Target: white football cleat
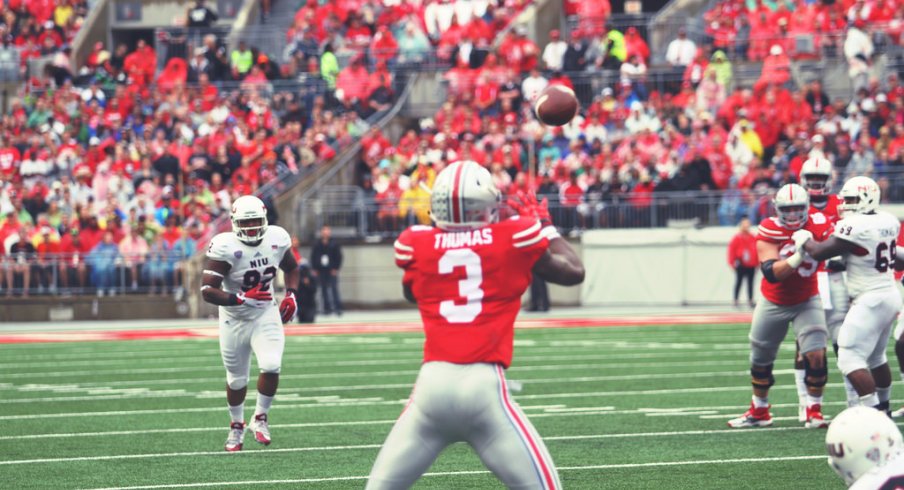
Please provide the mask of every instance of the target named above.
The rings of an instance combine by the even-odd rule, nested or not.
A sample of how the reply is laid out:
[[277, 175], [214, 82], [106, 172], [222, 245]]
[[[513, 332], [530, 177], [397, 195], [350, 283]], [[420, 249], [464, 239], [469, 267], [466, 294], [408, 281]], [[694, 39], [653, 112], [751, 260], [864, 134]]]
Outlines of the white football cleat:
[[798, 422], [803, 423], [807, 422], [807, 406], [805, 402], [803, 402], [798, 404]]
[[257, 414], [248, 425], [247, 430], [253, 434], [256, 441], [257, 442], [264, 445], [269, 445], [271, 442], [271, 438], [268, 423], [267, 414]]
[[234, 452], [241, 451], [243, 446], [243, 441], [245, 428], [245, 424], [241, 422], [233, 422], [230, 426], [229, 433], [225, 445], [225, 450], [228, 452]]
[[896, 419], [899, 418], [904, 418], [904, 407], [902, 407], [902, 408], [892, 412], [891, 417]]

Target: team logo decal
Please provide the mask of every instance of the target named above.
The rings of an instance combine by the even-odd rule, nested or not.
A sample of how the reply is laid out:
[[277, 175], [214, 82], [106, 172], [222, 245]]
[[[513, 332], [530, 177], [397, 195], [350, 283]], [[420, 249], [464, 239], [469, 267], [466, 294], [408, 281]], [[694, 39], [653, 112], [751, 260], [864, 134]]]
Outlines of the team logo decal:
[[236, 259], [240, 259], [241, 258], [243, 254], [241, 250], [239, 250], [234, 252], [234, 255]]

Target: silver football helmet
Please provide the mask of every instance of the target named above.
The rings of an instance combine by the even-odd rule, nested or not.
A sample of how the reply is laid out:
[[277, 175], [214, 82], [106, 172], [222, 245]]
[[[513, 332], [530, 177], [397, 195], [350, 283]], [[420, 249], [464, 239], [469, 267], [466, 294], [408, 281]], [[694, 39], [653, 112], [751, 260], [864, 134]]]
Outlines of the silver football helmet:
[[904, 442], [901, 432], [893, 421], [884, 412], [865, 406], [856, 406], [845, 410], [836, 417], [829, 426], [826, 436], [826, 446], [828, 453], [828, 465], [850, 486], [859, 478], [874, 467], [883, 465], [904, 451]]
[[809, 203], [809, 195], [805, 189], [799, 185], [795, 184], [787, 184], [779, 189], [775, 196], [773, 201], [779, 223], [788, 228], [794, 230], [803, 228], [806, 224], [808, 219]]
[[261, 241], [267, 229], [268, 224], [266, 207], [260, 199], [251, 195], [246, 195], [240, 197], [233, 202], [230, 215], [233, 231], [239, 240], [247, 244], [255, 244]]
[[842, 216], [853, 213], [866, 214], [875, 212], [878, 208], [881, 196], [881, 192], [879, 186], [873, 179], [863, 176], [857, 176], [847, 180], [839, 193], [839, 197], [844, 201], [839, 206]]
[[458, 161], [443, 169], [436, 178], [432, 189], [431, 200], [431, 216], [440, 229], [452, 231], [478, 228], [498, 221], [501, 194], [495, 184], [489, 171], [478, 163], [471, 161]]
[[826, 195], [831, 186], [832, 166], [830, 161], [821, 157], [813, 157], [806, 160], [801, 167], [800, 176], [800, 185], [806, 189], [812, 197]]

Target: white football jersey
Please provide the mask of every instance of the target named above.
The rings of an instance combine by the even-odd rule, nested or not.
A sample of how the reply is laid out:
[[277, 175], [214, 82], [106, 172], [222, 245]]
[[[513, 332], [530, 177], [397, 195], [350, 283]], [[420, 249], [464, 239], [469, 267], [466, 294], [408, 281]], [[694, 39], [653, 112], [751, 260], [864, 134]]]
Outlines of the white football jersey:
[[[206, 255], [210, 259], [228, 263], [231, 267], [223, 282], [223, 290], [230, 293], [238, 293], [252, 288], [261, 283], [265, 291], [276, 277], [280, 263], [291, 246], [290, 236], [282, 227], [269, 225], [260, 243], [254, 246], [242, 242], [231, 232], [220, 233], [211, 240]], [[239, 304], [238, 306], [220, 307], [220, 313], [237, 318], [254, 318], [265, 312], [270, 308], [253, 308]], [[275, 297], [271, 306], [276, 307]]]
[[850, 490], [892, 490], [904, 488], [904, 453], [900, 453], [897, 457], [890, 460], [885, 464], [874, 468], [860, 477], [850, 486]]
[[896, 287], [894, 276], [894, 265], [896, 257], [896, 242], [900, 227], [899, 220], [887, 212], [879, 211], [873, 214], [856, 214], [844, 218], [836, 223], [834, 233], [836, 237], [858, 245], [859, 249], [845, 255], [847, 275], [847, 285], [851, 296], [855, 298], [864, 292]]

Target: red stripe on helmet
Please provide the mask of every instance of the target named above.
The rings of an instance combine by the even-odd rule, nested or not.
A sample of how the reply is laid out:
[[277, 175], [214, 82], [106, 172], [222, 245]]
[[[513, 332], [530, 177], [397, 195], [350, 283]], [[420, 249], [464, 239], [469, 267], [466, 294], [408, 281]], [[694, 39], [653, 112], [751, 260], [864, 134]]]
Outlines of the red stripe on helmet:
[[462, 217], [462, 211], [459, 200], [460, 188], [460, 178], [464, 165], [460, 162], [454, 176], [452, 192], [451, 198], [452, 202], [452, 221], [456, 223], [460, 223], [464, 221]]

